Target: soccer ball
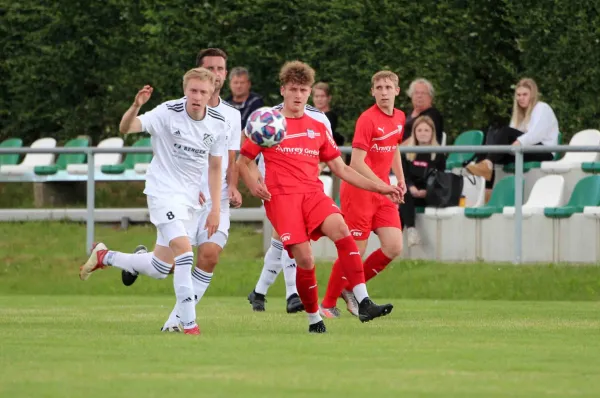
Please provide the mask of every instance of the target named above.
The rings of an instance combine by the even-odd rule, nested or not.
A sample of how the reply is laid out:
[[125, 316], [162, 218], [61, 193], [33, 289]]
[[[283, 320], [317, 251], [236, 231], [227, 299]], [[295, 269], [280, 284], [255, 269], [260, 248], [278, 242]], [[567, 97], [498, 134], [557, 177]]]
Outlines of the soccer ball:
[[270, 108], [264, 107], [253, 112], [247, 120], [245, 131], [246, 136], [254, 143], [262, 147], [272, 147], [280, 144], [286, 136], [286, 119], [278, 110]]

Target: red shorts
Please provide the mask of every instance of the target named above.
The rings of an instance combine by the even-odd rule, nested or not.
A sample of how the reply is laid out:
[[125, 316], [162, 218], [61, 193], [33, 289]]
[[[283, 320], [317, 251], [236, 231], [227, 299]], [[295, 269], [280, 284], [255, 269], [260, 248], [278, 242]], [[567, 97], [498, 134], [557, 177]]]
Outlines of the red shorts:
[[355, 240], [365, 240], [369, 238], [370, 232], [383, 227], [394, 227], [400, 229], [401, 227], [398, 206], [386, 197], [380, 194], [363, 190], [342, 182], [340, 191], [341, 207], [347, 224], [351, 234]]
[[331, 198], [327, 196], [323, 191], [283, 195], [273, 195], [270, 201], [265, 201], [264, 204], [267, 216], [274, 228], [280, 236], [282, 242], [285, 247], [309, 241], [309, 239], [316, 240], [323, 236], [320, 227], [324, 220], [331, 214], [341, 213], [341, 211]]

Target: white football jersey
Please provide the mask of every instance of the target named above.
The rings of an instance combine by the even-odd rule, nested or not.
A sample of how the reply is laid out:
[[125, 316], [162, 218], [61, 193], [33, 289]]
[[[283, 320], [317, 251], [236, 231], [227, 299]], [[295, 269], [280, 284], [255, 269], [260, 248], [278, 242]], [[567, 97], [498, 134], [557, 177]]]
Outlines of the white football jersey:
[[[240, 111], [235, 108], [219, 97], [219, 104], [215, 107], [210, 108], [215, 110], [224, 116], [226, 124], [228, 126], [226, 138], [227, 142], [227, 149], [230, 151], [240, 151], [241, 131], [241, 116]], [[227, 150], [222, 159], [222, 190], [221, 199], [225, 199], [228, 200], [228, 187], [226, 179], [229, 159]], [[208, 174], [204, 174], [202, 180], [202, 191], [204, 194], [206, 199], [210, 202], [210, 194], [208, 182]]]
[[[325, 114], [321, 111], [314, 107], [309, 105], [305, 105], [305, 113], [310, 117], [324, 124], [330, 133], [332, 135], [332, 130], [330, 122]], [[264, 180], [265, 177], [265, 166], [264, 159], [261, 153], [258, 157], [258, 169]], [[283, 109], [283, 102], [282, 104], [277, 105], [272, 108], [280, 111]]]
[[146, 183], [144, 194], [152, 196], [172, 200], [196, 208], [200, 208], [199, 199], [202, 176], [208, 172], [208, 156], [224, 156], [227, 150], [226, 145], [227, 124], [223, 115], [211, 108], [207, 108], [206, 114], [203, 120], [193, 120], [186, 111], [186, 98], [181, 99], [168, 101], [162, 104], [138, 117], [142, 125], [142, 130], [150, 134], [154, 156], [146, 174]]

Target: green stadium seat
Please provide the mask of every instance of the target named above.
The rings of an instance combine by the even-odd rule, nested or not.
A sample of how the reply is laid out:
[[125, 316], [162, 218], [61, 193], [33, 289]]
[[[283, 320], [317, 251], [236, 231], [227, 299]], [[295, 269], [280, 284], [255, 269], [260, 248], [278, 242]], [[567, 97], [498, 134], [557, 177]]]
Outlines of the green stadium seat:
[[515, 176], [507, 176], [496, 183], [493, 190], [488, 204], [482, 207], [471, 207], [465, 208], [464, 213], [467, 218], [487, 218], [495, 214], [503, 212], [503, 208], [509, 206], [514, 206], [515, 198]]
[[[456, 146], [477, 146], [483, 144], [484, 136], [483, 132], [478, 130], [470, 130], [462, 133], [458, 136], [453, 145]], [[446, 164], [446, 169], [449, 170], [459, 167], [463, 167], [463, 163], [470, 161], [474, 157], [475, 153], [450, 153], [447, 159]]]
[[544, 209], [544, 215], [551, 218], [567, 218], [576, 213], [582, 213], [585, 207], [589, 206], [593, 207], [600, 206], [600, 175], [596, 175], [582, 178], [575, 187], [567, 205], [562, 207], [548, 208]]
[[[0, 165], [15, 165], [19, 163], [20, 154], [0, 154]], [[9, 138], [0, 143], [0, 148], [18, 148], [22, 147], [22, 139], [18, 138]]]
[[[60, 170], [65, 170], [68, 164], [81, 164], [86, 162], [86, 153], [63, 153], [59, 155], [55, 164], [46, 166], [36, 166], [33, 172], [37, 175], [51, 175], [55, 174]], [[88, 138], [77, 138], [68, 141], [64, 146], [66, 148], [83, 148], [88, 147], [89, 143]]]
[[584, 162], [586, 163], [582, 163], [582, 170], [588, 173], [600, 173], [600, 162]]
[[[127, 153], [125, 159], [122, 164], [112, 165], [105, 165], [101, 167], [101, 172], [108, 174], [121, 174], [130, 169], [134, 168], [135, 164], [140, 163], [150, 163], [152, 159], [152, 153]], [[134, 143], [132, 147], [151, 147], [151, 139], [148, 137], [139, 140]]]

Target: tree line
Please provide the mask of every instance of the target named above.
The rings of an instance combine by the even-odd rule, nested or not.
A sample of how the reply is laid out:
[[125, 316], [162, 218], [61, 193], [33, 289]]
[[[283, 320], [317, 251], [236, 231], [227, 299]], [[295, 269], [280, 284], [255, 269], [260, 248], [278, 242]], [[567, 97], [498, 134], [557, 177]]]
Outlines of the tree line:
[[411, 80], [422, 76], [432, 81], [436, 90], [435, 104], [444, 114], [446, 131], [451, 138], [464, 130], [505, 124], [509, 122], [514, 85], [523, 76], [535, 78], [545, 101], [553, 107], [566, 138], [585, 128], [597, 128], [600, 124], [600, 3], [582, 0], [440, 0], [432, 3], [403, 0], [287, 0], [241, 0], [192, 2], [180, 0], [109, 0], [103, 3], [72, 0], [0, 0], [0, 44], [3, 56], [0, 61], [0, 139], [19, 135], [27, 143], [42, 136], [53, 136], [60, 140], [84, 134], [95, 140], [118, 134], [118, 122], [139, 88], [150, 83], [156, 90], [146, 110], [161, 102], [182, 95], [181, 77], [194, 63], [198, 49], [219, 46], [229, 53], [229, 67], [245, 66], [252, 72], [253, 90], [263, 95], [268, 105], [280, 102], [277, 74], [285, 60], [300, 59], [317, 69], [317, 79], [331, 83], [335, 108], [341, 116], [341, 132], [351, 137], [355, 120], [373, 101], [369, 93], [371, 75], [380, 69], [390, 69], [399, 74], [402, 92], [396, 106], [407, 111], [411, 103], [405, 93]]

